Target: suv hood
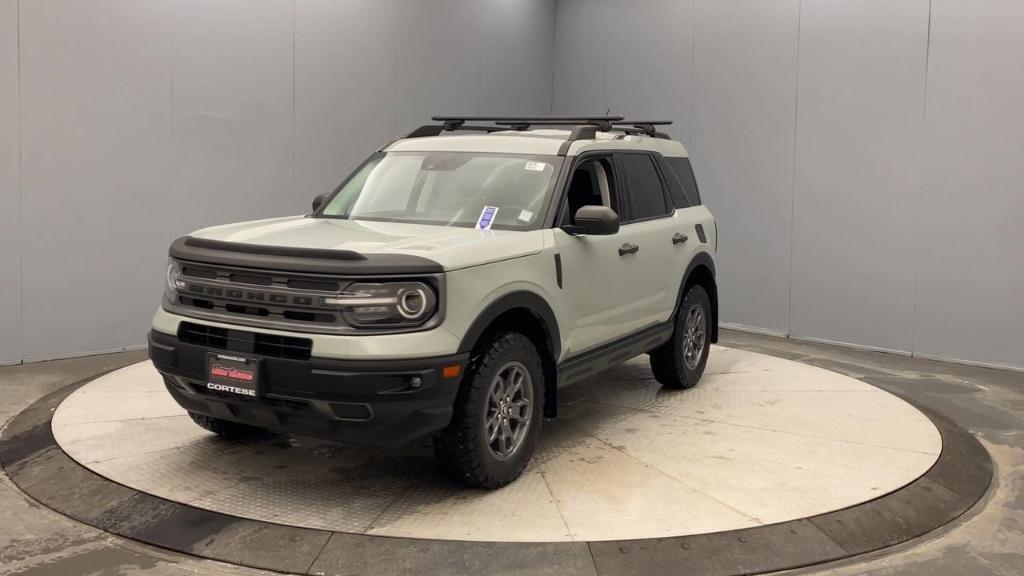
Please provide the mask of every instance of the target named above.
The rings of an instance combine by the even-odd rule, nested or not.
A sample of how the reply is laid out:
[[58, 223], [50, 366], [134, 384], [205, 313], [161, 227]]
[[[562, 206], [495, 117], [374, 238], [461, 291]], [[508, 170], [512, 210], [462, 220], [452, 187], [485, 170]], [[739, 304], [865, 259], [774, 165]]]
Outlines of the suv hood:
[[538, 253], [543, 249], [543, 234], [539, 231], [519, 231], [479, 230], [468, 228], [432, 225], [290, 216], [272, 219], [231, 224], [206, 228], [192, 233], [191, 237], [257, 245], [302, 248], [349, 250], [365, 254], [405, 254], [423, 257], [437, 262], [447, 271]]

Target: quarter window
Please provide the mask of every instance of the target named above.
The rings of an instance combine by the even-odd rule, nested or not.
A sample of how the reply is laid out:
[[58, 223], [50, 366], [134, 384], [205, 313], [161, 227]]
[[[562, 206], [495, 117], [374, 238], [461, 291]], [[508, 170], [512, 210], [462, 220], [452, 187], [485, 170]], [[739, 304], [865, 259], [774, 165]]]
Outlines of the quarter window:
[[[679, 208], [701, 204], [699, 192], [689, 158], [681, 157], [667, 157], [666, 161], [678, 179], [678, 182], [681, 186], [684, 197], [676, 199], [676, 207]], [[673, 194], [674, 200], [677, 194]]]
[[629, 221], [634, 221], [664, 216], [669, 212], [661, 180], [651, 157], [645, 154], [621, 154], [620, 163], [622, 167], [625, 187], [623, 196], [629, 208], [628, 215]]

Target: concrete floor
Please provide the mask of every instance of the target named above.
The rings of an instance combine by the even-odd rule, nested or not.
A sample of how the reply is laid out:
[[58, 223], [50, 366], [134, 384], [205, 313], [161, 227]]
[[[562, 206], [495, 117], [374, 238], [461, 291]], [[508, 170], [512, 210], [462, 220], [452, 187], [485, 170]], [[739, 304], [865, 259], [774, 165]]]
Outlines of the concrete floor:
[[[802, 574], [897, 574], [1016, 575], [1024, 573], [1024, 374], [963, 366], [725, 331], [722, 344], [795, 360], [841, 372], [883, 388], [911, 395], [917, 402], [943, 413], [978, 436], [992, 455], [997, 473], [990, 495], [963, 519], [926, 537], [874, 554], [798, 572]], [[4, 517], [0, 524], [0, 574], [130, 574], [161, 575], [208, 574], [267, 574], [263, 572], [172, 553], [111, 536], [66, 518], [34, 503], [13, 486], [7, 477], [0, 474], [0, 507]], [[99, 372], [135, 363], [144, 358], [142, 351], [0, 368], [0, 384], [6, 394], [0, 409], [0, 420], [5, 422], [45, 393]], [[381, 566], [380, 574], [395, 573], [390, 566]]]

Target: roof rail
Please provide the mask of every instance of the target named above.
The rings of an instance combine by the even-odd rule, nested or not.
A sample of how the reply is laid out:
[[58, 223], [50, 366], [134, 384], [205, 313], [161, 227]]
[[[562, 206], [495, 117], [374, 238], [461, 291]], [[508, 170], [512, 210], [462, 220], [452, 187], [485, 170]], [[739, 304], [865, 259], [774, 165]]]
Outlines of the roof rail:
[[625, 120], [613, 123], [616, 127], [629, 126], [642, 132], [651, 137], [659, 137], [659, 133], [654, 126], [664, 126], [673, 124], [671, 120], [632, 120], [628, 121]]
[[489, 126], [467, 125], [452, 123], [446, 123], [438, 125], [423, 125], [409, 133], [403, 138], [414, 138], [432, 136], [436, 136], [445, 131], [456, 131], [456, 130], [485, 132], [489, 133], [499, 131], [507, 130], [507, 128], [496, 126]]
[[616, 130], [621, 130], [629, 134], [644, 134], [651, 137], [665, 139], [669, 139], [668, 134], [658, 131], [654, 126], [660, 126], [671, 125], [673, 121], [667, 120], [641, 121], [623, 121], [613, 122]]

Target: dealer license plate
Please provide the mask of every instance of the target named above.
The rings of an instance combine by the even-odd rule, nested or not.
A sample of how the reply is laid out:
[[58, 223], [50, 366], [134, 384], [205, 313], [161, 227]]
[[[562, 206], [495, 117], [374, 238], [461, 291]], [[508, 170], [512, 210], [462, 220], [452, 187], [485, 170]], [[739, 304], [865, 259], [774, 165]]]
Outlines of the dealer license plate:
[[256, 397], [258, 393], [260, 372], [260, 359], [246, 357], [230, 354], [209, 352], [207, 356], [207, 388], [213, 391], [235, 394], [243, 396]]

